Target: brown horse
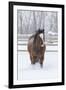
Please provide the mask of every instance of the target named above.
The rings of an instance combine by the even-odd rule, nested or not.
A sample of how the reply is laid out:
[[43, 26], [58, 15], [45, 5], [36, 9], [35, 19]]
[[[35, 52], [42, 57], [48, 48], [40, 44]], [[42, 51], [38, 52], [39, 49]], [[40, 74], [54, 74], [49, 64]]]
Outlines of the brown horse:
[[42, 33], [44, 37], [44, 30], [40, 30], [40, 28], [37, 32], [36, 30], [36, 33], [29, 38], [28, 43], [28, 51], [30, 55], [31, 64], [36, 64], [34, 63], [39, 62], [42, 68], [43, 66], [44, 56], [46, 48], [46, 45], [44, 44], [45, 40], [43, 36], [43, 41], [42, 38], [40, 36]]

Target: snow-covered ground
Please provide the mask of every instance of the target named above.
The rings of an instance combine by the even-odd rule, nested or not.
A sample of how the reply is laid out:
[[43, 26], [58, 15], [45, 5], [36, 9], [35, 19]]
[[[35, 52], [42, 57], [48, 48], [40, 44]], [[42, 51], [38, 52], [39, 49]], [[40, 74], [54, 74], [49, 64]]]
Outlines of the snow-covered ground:
[[19, 81], [26, 80], [50, 80], [48, 79], [52, 80], [50, 79], [56, 79], [57, 81], [58, 75], [57, 76], [58, 71], [58, 52], [46, 52], [45, 55], [45, 59], [43, 64], [43, 68], [41, 68], [39, 63], [34, 64], [36, 65], [31, 65], [29, 54], [26, 50], [26, 52], [21, 52], [23, 51], [19, 52], [18, 53], [18, 71], [17, 69], [18, 73], [18, 79]]

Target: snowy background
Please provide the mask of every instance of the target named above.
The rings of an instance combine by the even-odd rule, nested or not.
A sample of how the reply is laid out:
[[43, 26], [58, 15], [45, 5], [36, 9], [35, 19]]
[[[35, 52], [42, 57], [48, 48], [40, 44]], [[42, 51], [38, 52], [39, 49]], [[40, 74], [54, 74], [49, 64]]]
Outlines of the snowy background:
[[[17, 66], [17, 78], [19, 81], [24, 80], [47, 80], [55, 79], [57, 80], [58, 78], [58, 74], [57, 76], [58, 72], [58, 29], [57, 22], [58, 24], [57, 17], [57, 12], [50, 12], [46, 11], [48, 12], [44, 11], [46, 12], [40, 11], [27, 11], [17, 10], [17, 17], [18, 23], [17, 21], [18, 35], [17, 33], [18, 41], [18, 58], [17, 63], [18, 61]], [[39, 63], [34, 64], [36, 65], [31, 65], [29, 54], [27, 50], [27, 45], [29, 37], [38, 29], [40, 28], [41, 29], [45, 29], [45, 38], [46, 46], [45, 59], [43, 64], [43, 68], [41, 70], [40, 65]]]

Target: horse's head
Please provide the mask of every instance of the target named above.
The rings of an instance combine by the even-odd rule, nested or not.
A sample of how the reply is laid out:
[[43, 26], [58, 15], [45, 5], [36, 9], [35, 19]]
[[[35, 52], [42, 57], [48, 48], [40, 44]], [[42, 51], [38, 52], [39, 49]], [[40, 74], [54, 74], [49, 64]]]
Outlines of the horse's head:
[[36, 34], [40, 35], [38, 34], [44, 34], [44, 29], [39, 29], [36, 31]]
[[40, 29], [37, 31], [37, 35], [39, 35], [43, 41], [45, 41], [45, 37], [43, 36], [45, 36], [44, 29]]
[[39, 35], [43, 42], [45, 41], [44, 34], [44, 29], [38, 29], [35, 34], [34, 37], [34, 44], [36, 41], [38, 40], [36, 40]]

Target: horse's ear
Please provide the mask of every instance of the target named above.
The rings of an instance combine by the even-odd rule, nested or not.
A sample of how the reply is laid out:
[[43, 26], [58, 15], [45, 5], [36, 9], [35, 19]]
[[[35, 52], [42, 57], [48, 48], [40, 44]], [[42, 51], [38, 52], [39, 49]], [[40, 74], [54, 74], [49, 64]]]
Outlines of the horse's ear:
[[43, 28], [43, 32], [44, 34], [44, 30]]
[[40, 27], [37, 31], [36, 29], [36, 34], [40, 33]]
[[40, 28], [39, 27], [38, 32], [40, 32]]

